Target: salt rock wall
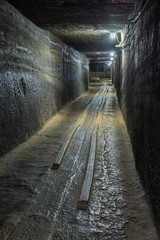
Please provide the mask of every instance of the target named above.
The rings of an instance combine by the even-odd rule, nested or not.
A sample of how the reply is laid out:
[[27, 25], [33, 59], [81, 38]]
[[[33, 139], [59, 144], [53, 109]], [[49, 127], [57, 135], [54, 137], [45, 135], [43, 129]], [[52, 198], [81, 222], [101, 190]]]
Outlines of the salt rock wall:
[[[126, 35], [122, 52], [122, 59], [116, 62], [114, 66], [114, 80], [117, 90], [118, 97], [120, 102], [122, 112], [127, 125], [129, 134], [131, 138], [134, 153], [136, 161], [136, 165], [141, 177], [142, 181], [151, 201], [154, 212], [157, 225], [160, 226], [160, 18], [159, 11], [160, 13], [159, 1], [150, 1], [145, 10], [139, 19], [135, 24], [129, 25], [126, 29]], [[120, 65], [121, 71], [118, 71]]]
[[5, 1], [0, 1], [0, 157], [24, 141], [42, 127], [46, 121], [67, 103], [77, 97], [88, 89], [88, 61], [86, 56], [69, 47], [47, 32], [39, 28], [20, 14], [19, 12]]

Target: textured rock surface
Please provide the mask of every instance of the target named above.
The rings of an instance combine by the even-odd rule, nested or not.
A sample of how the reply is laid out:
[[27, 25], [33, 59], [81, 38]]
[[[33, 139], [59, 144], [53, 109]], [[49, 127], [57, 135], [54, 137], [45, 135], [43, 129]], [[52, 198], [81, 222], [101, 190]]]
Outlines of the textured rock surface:
[[[12, 151], [6, 156], [3, 157], [0, 166], [0, 240], [7, 240], [97, 240], [158, 240], [155, 228], [152, 219], [151, 214], [146, 202], [145, 194], [136, 171], [132, 150], [126, 127], [120, 111], [113, 87], [104, 85], [100, 90], [100, 85], [93, 84], [89, 91], [63, 109], [50, 120], [40, 132], [26, 142]], [[90, 144], [97, 121], [100, 123], [97, 134], [97, 142], [94, 174], [88, 209], [85, 211], [77, 210], [77, 204], [80, 194], [84, 178], [90, 150]], [[72, 137], [70, 144], [66, 150], [60, 168], [56, 170], [51, 170], [51, 167], [63, 145], [70, 135], [82, 116], [84, 117], [79, 127]], [[98, 113], [101, 108], [100, 115]]]
[[[126, 31], [126, 37], [122, 54], [122, 63], [120, 61], [116, 63], [116, 70], [117, 74], [115, 76], [116, 84], [123, 115], [126, 122], [131, 139], [136, 160], [136, 165], [140, 173], [144, 185], [150, 197], [156, 218], [158, 227], [160, 224], [160, 148], [160, 73], [160, 28], [159, 9], [160, 11], [158, 0], [149, 4], [142, 16], [135, 25], [130, 25]], [[119, 75], [119, 64], [122, 64], [122, 72]]]
[[[58, 23], [65, 30], [65, 27], [61, 25], [65, 24], [69, 26], [68, 24], [74, 24], [71, 26], [77, 26], [77, 24], [82, 24], [82, 28], [85, 35], [85, 26], [90, 26], [92, 30], [109, 29], [113, 30], [114, 29], [121, 29], [123, 25], [126, 21], [127, 16], [133, 10], [134, 6], [135, 0], [87, 0], [89, 1], [83, 0], [62, 0], [64, 1], [58, 0], [39, 0], [37, 5], [37, 1], [29, 0], [7, 0], [12, 4], [24, 14], [28, 18], [38, 25], [46, 27], [51, 27]], [[79, 28], [75, 27], [73, 30], [78, 32]], [[66, 30], [67, 36], [69, 34]]]
[[54, 114], [68, 102], [74, 99], [88, 88], [88, 61], [85, 55], [81, 54], [64, 44], [58, 39], [52, 36], [47, 32], [42, 30], [23, 17], [20, 13], [4, 1], [1, 1], [0, 6], [0, 80], [0, 117], [0, 155], [2, 155], [26, 139], [44, 124], [48, 118]]
[[66, 43], [74, 47], [79, 51], [106, 51], [111, 48], [114, 48], [115, 41], [111, 41], [109, 35], [109, 31], [118, 31], [122, 29], [129, 15], [133, 11], [134, 7], [135, 0], [77, 0], [39, 0], [37, 5], [37, 1], [33, 0], [7, 0], [23, 13], [27, 18], [39, 26], [50, 31], [55, 35], [59, 37]]

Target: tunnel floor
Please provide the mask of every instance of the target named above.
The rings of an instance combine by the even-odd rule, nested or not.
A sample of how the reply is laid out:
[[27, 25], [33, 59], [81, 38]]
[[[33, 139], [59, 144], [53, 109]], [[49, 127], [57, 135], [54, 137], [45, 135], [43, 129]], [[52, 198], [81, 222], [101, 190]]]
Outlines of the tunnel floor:
[[[146, 201], [146, 196], [139, 179], [135, 167], [131, 144], [127, 132], [125, 124], [118, 105], [115, 91], [110, 81], [104, 81], [104, 84], [92, 84], [88, 92], [84, 94], [76, 100], [68, 105], [51, 119], [47, 123], [37, 134], [5, 156], [1, 158], [0, 175], [0, 221], [1, 225], [0, 232], [0, 240], [37, 240], [62, 239], [67, 240], [75, 239], [125, 240], [154, 240], [158, 239], [154, 225], [151, 212]], [[77, 209], [78, 202], [80, 195], [84, 179], [91, 146], [91, 142], [93, 130], [98, 120], [98, 128], [96, 136], [96, 153], [92, 186], [87, 209], [83, 210]], [[66, 140], [70, 137], [70, 141], [63, 155], [62, 161], [58, 169], [51, 169]], [[74, 133], [70, 135], [76, 125], [80, 120], [80, 123]]]

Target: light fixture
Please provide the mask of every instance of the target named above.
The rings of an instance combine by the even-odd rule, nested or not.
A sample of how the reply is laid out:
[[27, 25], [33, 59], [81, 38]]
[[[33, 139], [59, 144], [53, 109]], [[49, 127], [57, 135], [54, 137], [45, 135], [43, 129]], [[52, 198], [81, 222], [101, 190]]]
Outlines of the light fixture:
[[114, 46], [117, 48], [123, 48], [123, 43], [119, 43], [120, 44]]
[[111, 57], [110, 60], [113, 61], [114, 59], [115, 58]]
[[110, 56], [114, 56], [114, 52], [112, 52], [111, 51]]
[[111, 32], [110, 35], [111, 38], [114, 39], [116, 38], [116, 33]]

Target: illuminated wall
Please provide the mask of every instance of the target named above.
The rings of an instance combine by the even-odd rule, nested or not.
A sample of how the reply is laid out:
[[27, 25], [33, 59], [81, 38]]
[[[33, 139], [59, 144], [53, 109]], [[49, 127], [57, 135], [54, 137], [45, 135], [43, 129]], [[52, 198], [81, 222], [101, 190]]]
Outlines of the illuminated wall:
[[136, 23], [128, 26], [126, 30], [126, 36], [122, 51], [122, 57], [114, 64], [114, 73], [115, 71], [114, 79], [121, 108], [131, 139], [137, 167], [146, 190], [150, 197], [150, 198], [158, 225], [160, 222], [160, 30], [160, 24], [159, 5], [158, 1], [152, 2], [150, 1], [143, 13]]
[[85, 55], [81, 54], [73, 49], [64, 44], [58, 39], [48, 33], [37, 27], [24, 17], [16, 10], [4, 1], [1, 1], [0, 6], [0, 79], [0, 156], [12, 149], [20, 143], [24, 141], [42, 127], [47, 120], [68, 102], [74, 99], [86, 90], [88, 89], [88, 61]]

